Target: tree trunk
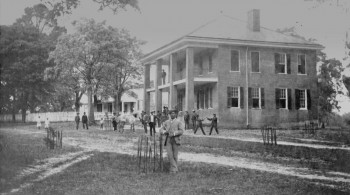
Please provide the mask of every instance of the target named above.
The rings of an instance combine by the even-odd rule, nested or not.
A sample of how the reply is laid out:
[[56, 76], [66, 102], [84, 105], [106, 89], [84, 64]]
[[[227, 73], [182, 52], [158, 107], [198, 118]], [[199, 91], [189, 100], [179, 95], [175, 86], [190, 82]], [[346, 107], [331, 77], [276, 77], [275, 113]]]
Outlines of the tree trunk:
[[12, 121], [15, 122], [16, 120], [16, 91], [14, 90], [13, 98], [12, 105]]
[[120, 106], [119, 108], [120, 103], [119, 105], [120, 102], [120, 99], [118, 95], [119, 94], [115, 95], [114, 96], [114, 111], [117, 115], [120, 111]]
[[80, 103], [79, 92], [75, 92], [75, 109], [78, 114], [80, 110]]
[[88, 87], [87, 91], [88, 99], [88, 115], [89, 123], [93, 123], [95, 122], [94, 117], [94, 109], [92, 101], [92, 88], [91, 83]]
[[26, 109], [23, 107], [21, 110], [22, 118], [22, 122], [25, 123], [26, 121]]

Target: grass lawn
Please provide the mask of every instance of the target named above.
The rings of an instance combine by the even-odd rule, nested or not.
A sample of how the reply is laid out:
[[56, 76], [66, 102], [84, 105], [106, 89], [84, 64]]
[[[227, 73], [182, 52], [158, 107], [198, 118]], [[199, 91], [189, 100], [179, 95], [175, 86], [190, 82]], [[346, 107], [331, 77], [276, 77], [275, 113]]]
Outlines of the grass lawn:
[[137, 174], [135, 159], [128, 155], [120, 155], [112, 153], [96, 153], [93, 157], [69, 168], [64, 172], [53, 176], [22, 191], [18, 194], [346, 194], [346, 193], [320, 186], [315, 185], [296, 178], [250, 170], [240, 169], [234, 169], [227, 167], [203, 164], [181, 163], [179, 173], [175, 175], [157, 172], [146, 174]]

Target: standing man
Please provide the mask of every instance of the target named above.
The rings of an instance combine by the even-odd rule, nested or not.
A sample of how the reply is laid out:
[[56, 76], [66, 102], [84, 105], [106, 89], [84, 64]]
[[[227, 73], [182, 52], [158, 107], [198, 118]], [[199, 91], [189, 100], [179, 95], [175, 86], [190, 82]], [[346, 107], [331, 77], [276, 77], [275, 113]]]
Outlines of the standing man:
[[160, 130], [160, 133], [166, 135], [167, 137], [165, 144], [169, 161], [170, 163], [170, 173], [177, 173], [178, 171], [178, 153], [180, 144], [180, 137], [183, 133], [184, 131], [183, 129], [184, 127], [182, 123], [176, 119], [176, 113], [174, 110], [170, 111], [170, 119], [166, 121]]
[[84, 128], [85, 130], [85, 125], [87, 130], [88, 130], [88, 119], [85, 112], [84, 113], [82, 117], [83, 130]]
[[190, 116], [188, 112], [189, 111], [186, 111], [184, 117], [185, 126], [185, 130], [190, 128], [189, 127]]
[[211, 121], [211, 126], [209, 135], [211, 135], [213, 128], [215, 128], [216, 133], [219, 134], [217, 127], [217, 119], [216, 114], [213, 114], [213, 118], [206, 118]]
[[145, 112], [144, 113], [143, 119], [144, 125], [145, 134], [147, 134], [147, 124], [148, 124], [150, 120], [150, 116]]
[[193, 115], [192, 113], [191, 119], [193, 127], [193, 130], [197, 129], [196, 128], [196, 123], [198, 116], [196, 112], [195, 111], [194, 109], [193, 111]]
[[158, 127], [161, 127], [161, 119], [162, 115], [160, 111], [158, 109], [157, 116], [157, 121]]
[[155, 130], [156, 120], [156, 116], [154, 115], [154, 111], [152, 111], [151, 114], [149, 123], [150, 129], [150, 134], [152, 137], [152, 131], [155, 135]]
[[116, 113], [113, 113], [113, 117], [112, 122], [114, 132], [115, 131], [117, 130], [117, 118]]
[[196, 117], [197, 119], [197, 123], [196, 128], [194, 132], [195, 135], [198, 129], [199, 128], [200, 128], [204, 136], [205, 135], [206, 135], [204, 131], [202, 125], [202, 121], [205, 119], [203, 119], [198, 116]]
[[166, 81], [166, 71], [165, 73], [164, 69], [162, 69], [162, 77], [163, 85], [165, 85]]
[[78, 130], [80, 121], [79, 113], [77, 113], [77, 115], [75, 117], [76, 126], [76, 130]]

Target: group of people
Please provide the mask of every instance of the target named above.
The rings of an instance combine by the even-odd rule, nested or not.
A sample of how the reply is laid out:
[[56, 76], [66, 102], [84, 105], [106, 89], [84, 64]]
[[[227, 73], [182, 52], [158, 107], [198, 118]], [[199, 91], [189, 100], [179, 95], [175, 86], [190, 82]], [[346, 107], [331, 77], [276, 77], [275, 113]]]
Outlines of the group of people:
[[[201, 118], [193, 109], [193, 112], [191, 116], [186, 110], [184, 117], [185, 127], [185, 129], [189, 129], [190, 127], [190, 119], [192, 123], [192, 127], [194, 131], [194, 134], [196, 134], [197, 130], [200, 129], [204, 135], [206, 135], [204, 130], [203, 129], [203, 124], [204, 118]], [[212, 118], [207, 117], [207, 120], [211, 121], [211, 125], [209, 135], [211, 135], [213, 130], [214, 128], [216, 132], [218, 134], [219, 134], [218, 127], [217, 129], [218, 123], [218, 119], [216, 115], [214, 113]]]
[[[46, 129], [48, 129], [50, 125], [50, 121], [49, 118], [47, 118], [44, 123], [45, 126], [43, 127]], [[37, 121], [37, 128], [40, 129], [41, 127], [41, 120], [40, 116], [38, 116]]]
[[[82, 115], [81, 120], [83, 125], [83, 129], [85, 129], [85, 127], [88, 131], [88, 118], [85, 112], [84, 111], [83, 117]], [[80, 117], [78, 112], [76, 116], [75, 115], [76, 130], [77, 130], [79, 129]]]

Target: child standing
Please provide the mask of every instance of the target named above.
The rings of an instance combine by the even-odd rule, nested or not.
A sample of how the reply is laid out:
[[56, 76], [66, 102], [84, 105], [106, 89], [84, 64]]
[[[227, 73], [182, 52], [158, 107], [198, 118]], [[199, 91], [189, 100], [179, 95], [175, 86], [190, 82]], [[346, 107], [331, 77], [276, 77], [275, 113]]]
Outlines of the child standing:
[[48, 118], [47, 118], [45, 122], [45, 129], [48, 129], [50, 125], [50, 122]]
[[100, 121], [100, 129], [103, 130], [103, 126], [104, 122], [103, 116]]
[[38, 116], [37, 123], [37, 127], [40, 131], [41, 125], [41, 121], [40, 116]]

